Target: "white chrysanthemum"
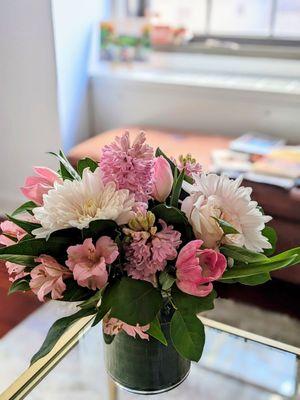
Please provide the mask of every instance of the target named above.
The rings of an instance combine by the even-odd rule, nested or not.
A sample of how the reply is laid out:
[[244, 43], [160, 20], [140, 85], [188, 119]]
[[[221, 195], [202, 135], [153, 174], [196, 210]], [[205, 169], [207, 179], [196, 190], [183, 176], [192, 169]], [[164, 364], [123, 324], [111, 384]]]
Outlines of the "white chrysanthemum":
[[[258, 207], [257, 202], [251, 200], [250, 196], [253, 189], [240, 186], [242, 179], [241, 177], [235, 180], [230, 179], [225, 175], [219, 176], [215, 174], [201, 174], [199, 175], [193, 175], [194, 181], [194, 185], [184, 182], [183, 186], [184, 190], [190, 194], [182, 203], [182, 210], [187, 216], [193, 228], [196, 237], [203, 240], [205, 246], [213, 248], [218, 246], [219, 242], [241, 246], [245, 246], [247, 249], [258, 252], [271, 247], [271, 245], [261, 232], [265, 228], [265, 223], [271, 220], [271, 217], [262, 214]], [[223, 236], [223, 232], [216, 221], [213, 217], [219, 218], [228, 222], [240, 233]]]
[[54, 183], [54, 189], [50, 190], [47, 195], [43, 196], [44, 203], [42, 207], [35, 208], [33, 211], [35, 218], [41, 223], [42, 227], [33, 231], [34, 235], [39, 238], [46, 237], [51, 233], [57, 230], [71, 227], [75, 227], [81, 229], [87, 227], [91, 221], [100, 219], [109, 220], [114, 220], [119, 225], [127, 223], [133, 216], [132, 208], [135, 203], [133, 194], [129, 194], [128, 189], [117, 190], [114, 181], [104, 184], [102, 180], [100, 168], [97, 168], [93, 173], [89, 169], [85, 169], [81, 180], [75, 181], [65, 180], [62, 184]]

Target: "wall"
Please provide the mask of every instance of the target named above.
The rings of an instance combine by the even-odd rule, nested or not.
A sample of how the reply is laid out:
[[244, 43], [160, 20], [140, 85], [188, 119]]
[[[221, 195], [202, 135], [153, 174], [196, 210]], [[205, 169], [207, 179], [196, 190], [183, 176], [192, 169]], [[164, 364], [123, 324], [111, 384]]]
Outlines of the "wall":
[[0, 0], [0, 132], [0, 144], [1, 148], [0, 167], [0, 212], [11, 210], [23, 199], [18, 189], [23, 183], [26, 176], [30, 174], [32, 165], [55, 165], [51, 157], [44, 153], [55, 150], [60, 147], [59, 123], [56, 97], [57, 95], [54, 44], [51, 15], [51, 0]]
[[108, 11], [105, 7], [107, 2], [96, 0], [52, 0], [54, 33], [56, 53], [58, 84], [59, 108], [63, 146], [66, 151], [70, 149], [75, 144], [89, 137], [90, 133], [89, 103], [88, 82], [88, 68], [91, 45], [91, 37], [94, 25], [99, 21], [100, 15], [105, 15]]

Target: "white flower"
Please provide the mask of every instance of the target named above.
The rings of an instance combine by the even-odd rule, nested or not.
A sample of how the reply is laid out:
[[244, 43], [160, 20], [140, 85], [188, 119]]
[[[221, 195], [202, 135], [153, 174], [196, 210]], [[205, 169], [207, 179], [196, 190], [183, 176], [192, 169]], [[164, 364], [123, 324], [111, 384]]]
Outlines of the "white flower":
[[119, 225], [127, 223], [133, 216], [132, 208], [135, 204], [134, 195], [129, 193], [128, 189], [117, 190], [114, 182], [110, 182], [105, 185], [102, 180], [100, 168], [97, 168], [93, 173], [89, 169], [85, 169], [81, 180], [75, 181], [65, 180], [62, 184], [54, 183], [54, 189], [50, 190], [47, 195], [44, 195], [44, 206], [33, 209], [34, 217], [41, 223], [42, 227], [34, 230], [33, 233], [38, 238], [46, 237], [54, 231], [66, 228], [73, 227], [81, 229], [87, 227], [91, 221], [100, 219], [109, 220], [114, 220]]
[[[271, 245], [261, 232], [265, 228], [265, 223], [271, 220], [271, 217], [262, 214], [257, 206], [257, 202], [251, 200], [251, 196], [252, 189], [241, 186], [242, 177], [235, 180], [230, 179], [225, 175], [219, 176], [215, 174], [201, 174], [199, 175], [193, 175], [194, 181], [194, 185], [184, 182], [183, 187], [186, 192], [190, 194], [183, 202], [181, 209], [187, 216], [193, 228], [195, 236], [203, 240], [206, 247], [215, 248], [221, 243], [243, 246], [252, 251], [260, 252], [264, 249], [271, 248]], [[228, 221], [240, 234], [231, 234], [223, 237], [223, 232], [216, 221], [213, 217]]]

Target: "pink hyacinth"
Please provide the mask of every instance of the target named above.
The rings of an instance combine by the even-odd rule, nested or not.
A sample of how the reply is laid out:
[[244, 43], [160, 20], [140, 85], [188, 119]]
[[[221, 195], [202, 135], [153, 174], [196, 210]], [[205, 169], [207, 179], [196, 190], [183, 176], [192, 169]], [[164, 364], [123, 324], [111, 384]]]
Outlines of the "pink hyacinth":
[[152, 190], [153, 172], [154, 159], [153, 156], [153, 149], [149, 145], [145, 144], [146, 137], [144, 132], [141, 132], [132, 143], [130, 143], [129, 132], [126, 131], [122, 137], [116, 137], [115, 142], [104, 147], [102, 151], [102, 155], [99, 164], [103, 174], [104, 184], [113, 181], [117, 184], [118, 189], [126, 189], [135, 194], [136, 201], [146, 202], [149, 198]]
[[16, 281], [16, 280], [24, 277], [30, 274], [28, 273], [30, 272], [24, 272], [24, 271], [26, 267], [23, 265], [17, 264], [7, 261], [5, 264], [6, 267], [9, 275], [9, 281], [12, 282]]
[[107, 282], [108, 276], [106, 265], [115, 261], [119, 254], [117, 246], [111, 238], [107, 236], [102, 236], [97, 240], [96, 245], [94, 245], [91, 238], [87, 239], [80, 245], [71, 246], [67, 249], [68, 257], [66, 264], [73, 272], [74, 278], [80, 286], [87, 287], [94, 290], [103, 288]]
[[9, 246], [15, 244], [15, 243], [20, 241], [26, 234], [25, 230], [24, 230], [14, 223], [10, 221], [5, 221], [0, 224], [1, 231], [2, 229], [2, 233], [0, 236], [0, 244], [4, 245], [5, 246]]
[[131, 233], [132, 241], [126, 248], [126, 258], [128, 262], [125, 264], [125, 268], [129, 276], [135, 279], [144, 280], [154, 283], [155, 279], [155, 273], [164, 269], [168, 260], [174, 260], [177, 256], [177, 249], [181, 243], [180, 237], [181, 233], [173, 229], [173, 226], [169, 226], [162, 220], [158, 220], [162, 227], [162, 230], [150, 236], [148, 232], [139, 231]]
[[31, 277], [30, 286], [32, 290], [37, 296], [41, 302], [45, 301], [45, 296], [51, 292], [51, 298], [55, 300], [60, 299], [63, 297], [62, 293], [66, 290], [66, 286], [63, 280], [65, 278], [71, 277], [72, 273], [65, 267], [61, 265], [52, 257], [48, 255], [42, 255], [35, 259], [35, 261], [40, 263], [30, 272]]
[[180, 171], [185, 170], [185, 174], [188, 176], [192, 177], [193, 174], [199, 174], [202, 170], [202, 166], [190, 155], [192, 154], [187, 154], [185, 157], [182, 155], [179, 156], [178, 163], [173, 157], [172, 160], [177, 166]]
[[144, 326], [139, 326], [139, 324], [135, 325], [137, 326], [130, 325], [122, 321], [115, 318], [104, 317], [103, 322], [103, 330], [105, 334], [110, 335], [116, 335], [123, 330], [124, 331], [130, 336], [134, 337], [135, 338], [137, 334], [141, 339], [144, 339], [149, 340], [149, 335], [145, 332], [150, 328], [150, 324], [148, 324]]
[[203, 240], [193, 240], [183, 247], [179, 253], [176, 263], [176, 272], [177, 280], [176, 282], [179, 289], [189, 294], [200, 297], [205, 297], [212, 291], [213, 287], [211, 282], [220, 278], [226, 269], [227, 263], [225, 256], [217, 251], [210, 249], [201, 250], [200, 248], [203, 243]]
[[44, 194], [47, 194], [49, 190], [53, 188], [55, 182], [61, 183], [62, 181], [57, 173], [49, 168], [45, 167], [33, 167], [34, 170], [37, 176], [31, 176], [26, 179], [25, 184], [21, 189], [22, 193], [29, 199], [38, 205], [43, 205], [43, 198]]

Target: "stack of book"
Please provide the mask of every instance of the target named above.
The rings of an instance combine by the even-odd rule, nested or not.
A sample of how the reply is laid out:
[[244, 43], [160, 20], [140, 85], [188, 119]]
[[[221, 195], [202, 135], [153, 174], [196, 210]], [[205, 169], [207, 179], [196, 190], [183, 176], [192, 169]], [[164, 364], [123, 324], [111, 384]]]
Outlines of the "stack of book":
[[275, 185], [289, 189], [300, 184], [300, 146], [287, 146], [284, 140], [273, 138], [269, 136], [250, 132], [232, 141], [230, 145], [229, 149], [217, 150], [212, 154], [213, 168], [217, 173], [224, 172], [234, 177], [242, 173], [247, 180]]

